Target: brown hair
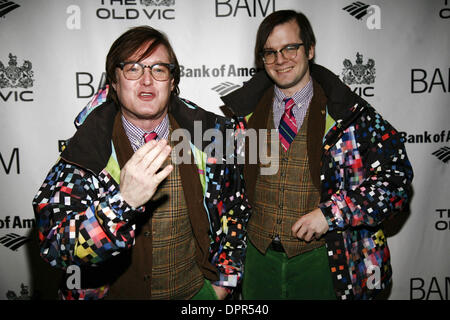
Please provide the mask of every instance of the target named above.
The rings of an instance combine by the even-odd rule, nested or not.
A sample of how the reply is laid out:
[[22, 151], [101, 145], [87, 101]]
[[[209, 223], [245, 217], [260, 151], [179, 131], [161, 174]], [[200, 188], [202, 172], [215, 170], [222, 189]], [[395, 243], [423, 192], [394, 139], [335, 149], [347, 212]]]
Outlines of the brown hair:
[[119, 63], [125, 61], [133, 55], [139, 49], [147, 43], [147, 47], [137, 60], [139, 61], [151, 55], [154, 49], [160, 44], [166, 47], [168, 52], [170, 61], [169, 62], [175, 66], [172, 75], [174, 82], [174, 88], [171, 94], [173, 96], [178, 96], [179, 92], [178, 86], [180, 79], [180, 67], [176, 56], [166, 35], [159, 31], [149, 26], [138, 26], [127, 31], [114, 41], [107, 55], [106, 62], [106, 84], [109, 84], [108, 100], [112, 99], [119, 107], [120, 103], [118, 100], [117, 94], [111, 84], [117, 82], [116, 75], [116, 69]]
[[[296, 21], [300, 30], [299, 36], [304, 44], [305, 51], [307, 55], [312, 45], [315, 46], [316, 42], [313, 30], [309, 21], [305, 15], [299, 12], [292, 10], [282, 10], [274, 12], [265, 18], [260, 25], [257, 32], [254, 54], [255, 54], [255, 63], [258, 69], [264, 69], [264, 64], [261, 55], [268, 37], [274, 28], [279, 25], [289, 22], [292, 20]], [[314, 62], [312, 58], [310, 62]]]

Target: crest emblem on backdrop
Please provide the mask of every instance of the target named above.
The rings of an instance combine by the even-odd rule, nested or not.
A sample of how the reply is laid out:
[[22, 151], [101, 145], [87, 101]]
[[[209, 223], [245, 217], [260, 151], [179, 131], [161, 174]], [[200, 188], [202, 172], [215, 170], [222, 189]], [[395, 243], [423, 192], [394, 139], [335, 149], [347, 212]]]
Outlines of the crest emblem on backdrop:
[[9, 57], [8, 65], [6, 67], [0, 60], [0, 88], [27, 88], [32, 87], [34, 82], [33, 78], [34, 74], [32, 70], [32, 64], [29, 60], [25, 60], [22, 65], [18, 67], [17, 56], [13, 55], [10, 52]]
[[170, 6], [175, 5], [175, 0], [140, 0], [141, 4], [147, 6]]
[[354, 65], [349, 59], [345, 59], [343, 63], [344, 67], [342, 74], [342, 79], [344, 83], [348, 85], [357, 84], [364, 84], [368, 85], [375, 82], [375, 61], [372, 59], [368, 59], [367, 63], [363, 65], [363, 55], [358, 52], [356, 55], [356, 60]]

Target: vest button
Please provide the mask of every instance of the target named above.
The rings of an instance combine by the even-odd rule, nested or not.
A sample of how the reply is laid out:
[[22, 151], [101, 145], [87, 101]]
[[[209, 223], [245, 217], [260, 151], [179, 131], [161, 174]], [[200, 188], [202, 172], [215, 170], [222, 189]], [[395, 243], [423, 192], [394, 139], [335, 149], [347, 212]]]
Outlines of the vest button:
[[144, 234], [145, 237], [150, 237], [151, 236], [151, 232], [147, 231], [145, 231]]
[[146, 274], [145, 276], [144, 274], [144, 281], [149, 281], [150, 279], [150, 275]]

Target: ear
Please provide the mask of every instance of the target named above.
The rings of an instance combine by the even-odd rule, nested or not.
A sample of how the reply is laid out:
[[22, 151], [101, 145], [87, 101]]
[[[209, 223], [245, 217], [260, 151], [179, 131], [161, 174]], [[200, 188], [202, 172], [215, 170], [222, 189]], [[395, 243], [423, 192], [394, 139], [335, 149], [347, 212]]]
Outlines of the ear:
[[314, 58], [315, 52], [315, 46], [313, 45], [311, 45], [309, 51], [308, 56], [308, 60], [310, 60]]
[[171, 93], [174, 89], [174, 78], [172, 77], [170, 81], [171, 81], [170, 86], [171, 91], [170, 89]]

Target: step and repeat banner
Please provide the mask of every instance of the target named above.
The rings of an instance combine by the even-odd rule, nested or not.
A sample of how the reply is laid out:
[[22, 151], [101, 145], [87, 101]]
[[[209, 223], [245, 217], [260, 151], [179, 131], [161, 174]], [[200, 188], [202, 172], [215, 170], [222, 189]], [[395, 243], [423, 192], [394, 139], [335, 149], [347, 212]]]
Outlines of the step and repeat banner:
[[393, 274], [392, 286], [385, 296], [389, 299], [449, 300], [450, 296], [450, 108], [449, 100], [450, 82], [450, 0], [367, 0], [355, 2], [350, 0], [32, 0], [1, 0], [0, 8], [0, 299], [55, 299], [61, 271], [51, 268], [39, 258], [35, 219], [31, 202], [49, 170], [56, 160], [65, 140], [75, 134], [73, 120], [103, 81], [106, 55], [112, 42], [131, 26], [149, 25], [163, 31], [168, 35], [181, 65], [180, 96], [195, 102], [206, 109], [220, 114], [221, 96], [238, 88], [255, 73], [253, 50], [257, 28], [264, 17], [276, 10], [291, 9], [301, 11], [310, 19], [317, 39], [316, 62], [330, 68], [357, 93], [367, 100], [404, 135], [407, 150], [415, 172], [413, 184], [414, 194], [408, 211], [385, 223], [392, 256]]

